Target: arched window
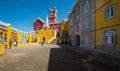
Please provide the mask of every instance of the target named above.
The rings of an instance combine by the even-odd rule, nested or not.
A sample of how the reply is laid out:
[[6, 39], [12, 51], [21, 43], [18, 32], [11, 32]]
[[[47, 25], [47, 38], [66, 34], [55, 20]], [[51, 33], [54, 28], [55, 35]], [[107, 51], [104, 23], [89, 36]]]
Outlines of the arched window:
[[84, 14], [88, 13], [89, 9], [89, 1], [87, 0], [84, 5]]
[[89, 22], [88, 19], [86, 19], [84, 25], [85, 23], [85, 25], [86, 30], [89, 26]]
[[114, 17], [115, 15], [115, 5], [113, 4], [109, 6], [105, 9], [105, 19], [109, 19]]
[[115, 39], [116, 33], [113, 31], [108, 31], [106, 32], [105, 33], [105, 44], [115, 44]]

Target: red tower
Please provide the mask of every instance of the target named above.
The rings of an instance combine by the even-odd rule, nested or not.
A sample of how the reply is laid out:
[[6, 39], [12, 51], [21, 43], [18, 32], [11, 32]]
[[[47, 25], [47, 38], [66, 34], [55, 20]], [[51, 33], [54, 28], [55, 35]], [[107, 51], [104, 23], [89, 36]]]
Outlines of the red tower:
[[58, 23], [58, 19], [57, 14], [58, 12], [56, 8], [48, 10], [50, 11], [49, 21], [50, 29], [58, 30], [59, 32], [60, 27], [60, 23]]
[[54, 9], [50, 9], [50, 15], [49, 20], [50, 18], [50, 24], [53, 24], [58, 22], [57, 13], [57, 9], [55, 7]]

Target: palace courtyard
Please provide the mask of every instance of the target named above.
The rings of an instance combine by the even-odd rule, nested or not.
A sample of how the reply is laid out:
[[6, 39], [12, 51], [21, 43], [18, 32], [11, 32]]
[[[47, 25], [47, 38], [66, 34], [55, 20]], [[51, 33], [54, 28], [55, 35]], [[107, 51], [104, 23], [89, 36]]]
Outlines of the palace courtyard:
[[44, 46], [38, 45], [32, 45], [21, 47], [16, 47], [12, 49], [7, 49], [7, 51], [6, 55], [2, 56], [0, 56], [0, 71], [120, 71], [120, 60], [112, 57], [103, 55], [104, 54], [97, 53], [90, 51], [82, 49], [78, 52], [75, 51], [70, 48], [68, 48], [64, 46], [60, 46], [53, 44], [49, 44]]

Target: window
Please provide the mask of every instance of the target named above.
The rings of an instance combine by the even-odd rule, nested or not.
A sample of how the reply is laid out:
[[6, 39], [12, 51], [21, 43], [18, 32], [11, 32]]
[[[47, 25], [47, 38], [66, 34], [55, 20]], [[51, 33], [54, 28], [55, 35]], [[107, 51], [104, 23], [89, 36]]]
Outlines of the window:
[[88, 38], [86, 36], [85, 41], [85, 43], [88, 44]]
[[79, 15], [77, 15], [77, 22], [79, 19]]
[[79, 20], [80, 10], [78, 9], [80, 9], [79, 5], [76, 9], [76, 18], [78, 22]]
[[40, 30], [40, 26], [37, 26], [37, 30]]
[[113, 18], [115, 15], [115, 5], [110, 5], [112, 6], [107, 7], [105, 11], [105, 18], [108, 19]]
[[89, 24], [88, 19], [86, 19], [85, 22], [85, 28], [87, 29], [89, 25], [88, 22]]
[[115, 39], [116, 33], [115, 32], [111, 30], [112, 31], [109, 31], [105, 32], [105, 44], [115, 44]]
[[76, 27], [76, 32], [80, 31], [79, 30], [79, 24], [77, 22]]
[[89, 9], [89, 1], [86, 1], [84, 5], [84, 14], [88, 13]]

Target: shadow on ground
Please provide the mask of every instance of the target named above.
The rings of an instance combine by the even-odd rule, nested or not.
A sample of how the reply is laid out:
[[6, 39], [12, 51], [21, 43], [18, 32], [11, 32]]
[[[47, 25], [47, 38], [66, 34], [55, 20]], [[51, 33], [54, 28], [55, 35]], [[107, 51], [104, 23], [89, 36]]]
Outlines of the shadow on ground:
[[107, 58], [106, 58], [102, 56], [98, 55], [94, 55], [88, 52], [85, 52], [81, 50], [81, 52], [79, 53], [72, 50], [63, 46], [59, 46], [62, 48], [51, 48], [50, 53], [50, 55], [48, 67], [48, 71], [120, 71], [120, 64], [116, 62], [117, 63], [111, 62], [115, 60]]

